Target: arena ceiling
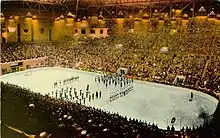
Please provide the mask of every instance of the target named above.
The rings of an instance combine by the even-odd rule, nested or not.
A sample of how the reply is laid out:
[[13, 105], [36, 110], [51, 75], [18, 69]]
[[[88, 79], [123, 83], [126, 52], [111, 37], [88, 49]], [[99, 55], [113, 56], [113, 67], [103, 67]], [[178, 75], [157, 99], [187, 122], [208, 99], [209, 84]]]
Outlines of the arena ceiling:
[[[65, 5], [70, 5], [74, 4], [78, 1], [81, 3], [94, 4], [124, 4], [136, 3], [139, 4], [143, 3], [146, 4], [156, 4], [165, 3], [169, 3], [184, 2], [195, 1], [197, 0], [20, 0], [20, 2], [35, 2], [44, 4], [48, 4]], [[13, 0], [1, 0], [4, 1], [15, 1]], [[211, 0], [206, 0], [209, 1]]]
[[[39, 15], [39, 14], [43, 16], [49, 13], [48, 17], [56, 18], [56, 16], [65, 15], [69, 12], [71, 12], [80, 18], [84, 16], [97, 15], [97, 17], [101, 11], [105, 17], [117, 17], [117, 12], [121, 11], [126, 14], [134, 14], [140, 11], [149, 12], [154, 11], [156, 8], [160, 12], [168, 12], [172, 9], [179, 9], [186, 13], [190, 13], [191, 8], [195, 7], [194, 8], [195, 13], [202, 5], [209, 12], [214, 9], [215, 13], [220, 13], [220, 0], [22, 0], [18, 1], [8, 0], [3, 0], [1, 3], [2, 8], [2, 12], [6, 15], [6, 14], [15, 15], [13, 14], [26, 15], [29, 11], [34, 15]], [[51, 17], [51, 13], [53, 14]]]
[[[205, 2], [209, 2], [220, 1], [220, 0], [78, 0], [79, 1], [83, 3], [86, 2], [92, 4], [100, 4], [117, 3], [125, 4], [128, 3], [138, 3], [153, 4], [164, 3], [168, 3], [185, 2], [194, 1]], [[76, 3], [77, 0], [24, 0], [20, 0], [18, 1], [27, 2], [35, 2], [45, 4], [58, 4], [67, 5], [71, 5], [75, 3]], [[1, 0], [4, 1], [16, 1], [14, 0]]]

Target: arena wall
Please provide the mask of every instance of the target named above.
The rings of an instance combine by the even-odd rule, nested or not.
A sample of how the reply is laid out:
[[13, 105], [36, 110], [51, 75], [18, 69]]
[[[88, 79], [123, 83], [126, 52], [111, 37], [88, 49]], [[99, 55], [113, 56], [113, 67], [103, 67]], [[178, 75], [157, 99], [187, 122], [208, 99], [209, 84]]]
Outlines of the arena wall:
[[1, 75], [6, 74], [11, 72], [22, 71], [27, 69], [34, 68], [41, 65], [42, 61], [43, 61], [48, 57], [43, 57], [39, 58], [31, 59], [27, 60], [23, 60], [12, 62], [1, 63], [0, 66], [1, 64]]
[[[108, 33], [108, 29], [106, 26], [105, 20], [101, 19], [97, 20], [96, 18], [91, 18], [76, 21], [72, 18], [62, 16], [57, 18], [53, 20], [34, 17], [16, 16], [11, 16], [7, 19], [1, 20], [1, 22], [4, 22], [7, 34], [1, 35], [6, 37], [6, 42], [20, 42], [18, 41], [25, 42], [43, 41], [60, 40], [64, 38], [62, 37], [74, 38], [76, 34], [83, 36], [91, 35], [91, 29], [95, 30], [95, 37], [105, 37]], [[159, 19], [155, 18], [151, 19], [147, 19], [137, 18], [127, 18], [116, 18], [116, 25], [112, 24], [110, 28], [114, 30], [114, 33], [118, 33], [126, 31], [126, 27], [125, 23], [130, 21], [135, 24], [129, 29], [134, 29], [134, 31], [142, 31], [143, 27], [147, 25], [151, 24], [156, 21], [159, 28], [163, 27], [168, 20], [165, 18]], [[171, 26], [173, 29], [181, 29], [185, 28], [186, 29], [190, 20], [187, 15], [183, 14], [186, 15], [182, 18], [178, 17], [170, 20]], [[207, 22], [219, 26], [220, 18], [209, 18], [206, 15], [205, 18], [199, 16], [195, 18], [198, 23], [203, 22], [201, 23]], [[100, 30], [105, 30], [103, 35]], [[84, 32], [81, 30], [85, 30]]]
[[[83, 35], [83, 37], [89, 35], [91, 35], [90, 30], [91, 29], [95, 30], [95, 37], [106, 37], [108, 34], [108, 28], [105, 28], [105, 26], [102, 26], [102, 28], [91, 28], [88, 23], [87, 21], [82, 21], [74, 22], [74, 18], [58, 19], [53, 21], [48, 19], [34, 18], [30, 17], [18, 16], [12, 17], [14, 16], [9, 16], [11, 17], [0, 22], [4, 22], [6, 32], [2, 36], [6, 37], [6, 42], [12, 43], [19, 42], [42, 42], [55, 40], [61, 40], [65, 37], [72, 38], [74, 38], [76, 34]], [[82, 33], [83, 28], [85, 30], [85, 34]], [[102, 34], [100, 30], [104, 30]]]

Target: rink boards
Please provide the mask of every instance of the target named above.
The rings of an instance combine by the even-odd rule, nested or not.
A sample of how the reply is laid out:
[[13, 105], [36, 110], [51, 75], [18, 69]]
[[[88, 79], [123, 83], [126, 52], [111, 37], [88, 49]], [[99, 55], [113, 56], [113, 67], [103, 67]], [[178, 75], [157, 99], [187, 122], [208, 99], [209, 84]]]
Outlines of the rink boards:
[[[101, 91], [102, 95], [101, 97], [90, 101], [86, 98], [85, 105], [92, 106], [105, 110], [113, 112], [117, 112], [122, 115], [127, 117], [136, 118], [145, 121], [157, 124], [161, 128], [166, 128], [169, 124], [169, 126], [174, 125], [177, 130], [184, 126], [189, 126], [189, 127], [202, 125], [204, 120], [198, 117], [202, 110], [206, 112], [210, 115], [213, 114], [217, 106], [218, 102], [215, 98], [209, 95], [193, 90], [178, 87], [170, 86], [148, 82], [140, 81], [134, 81], [133, 86], [125, 86], [129, 88], [129, 92], [121, 96], [121, 92], [127, 92], [126, 89], [120, 89], [111, 84], [107, 87], [101, 83], [95, 82], [95, 76], [99, 75], [99, 73], [88, 72], [79, 70], [65, 68], [55, 67], [47, 67], [45, 68], [38, 68], [4, 75], [1, 77], [2, 81], [7, 82], [18, 85], [23, 87], [28, 88], [35, 92], [39, 92], [44, 95], [52, 92], [59, 91], [63, 88], [64, 89], [72, 87], [72, 88], [76, 88], [77, 91], [81, 90], [81, 91], [85, 92], [86, 87], [89, 83], [90, 89], [90, 94]], [[54, 83], [72, 78], [79, 76], [79, 80], [68, 83], [62, 86], [54, 87]], [[110, 97], [116, 93], [119, 98], [110, 101]], [[194, 97], [193, 101], [189, 101], [190, 94], [192, 91], [194, 93]], [[171, 120], [174, 116], [176, 119], [175, 123], [171, 124]]]

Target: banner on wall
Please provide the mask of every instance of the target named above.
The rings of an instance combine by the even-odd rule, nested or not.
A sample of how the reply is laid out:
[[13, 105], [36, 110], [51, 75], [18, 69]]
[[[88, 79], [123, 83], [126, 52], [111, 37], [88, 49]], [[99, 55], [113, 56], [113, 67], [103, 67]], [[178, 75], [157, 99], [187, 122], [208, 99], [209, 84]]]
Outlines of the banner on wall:
[[40, 28], [39, 30], [40, 34], [43, 34], [44, 32], [44, 28]]
[[12, 32], [12, 33], [16, 31], [16, 27], [10, 26], [8, 28], [7, 26], [8, 32]]
[[11, 67], [20, 66], [24, 65], [23, 64], [23, 62], [14, 62], [10, 64]]
[[28, 33], [29, 29], [27, 28], [23, 29], [22, 29], [24, 33]]

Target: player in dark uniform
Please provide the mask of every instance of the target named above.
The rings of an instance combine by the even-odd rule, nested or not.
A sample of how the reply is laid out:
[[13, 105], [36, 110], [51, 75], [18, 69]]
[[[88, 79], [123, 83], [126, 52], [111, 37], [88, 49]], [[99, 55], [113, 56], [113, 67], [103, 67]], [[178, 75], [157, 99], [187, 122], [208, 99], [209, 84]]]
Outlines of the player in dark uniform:
[[87, 84], [86, 92], [87, 91], [89, 90], [89, 84]]
[[80, 97], [82, 94], [82, 90], [80, 90]]
[[56, 98], [57, 100], [58, 93], [56, 89], [55, 96], [56, 94]]
[[92, 93], [92, 100], [94, 100], [94, 93]]
[[191, 99], [193, 99], [194, 95], [192, 91], [191, 94]]
[[86, 98], [88, 98], [88, 96], [89, 92], [87, 90], [86, 92]]
[[83, 103], [85, 106], [85, 98], [83, 98]]
[[96, 100], [98, 97], [98, 92], [96, 90]]
[[91, 95], [89, 95], [89, 103], [91, 100]]
[[176, 118], [174, 116], [171, 121], [171, 124], [174, 124], [176, 120]]

